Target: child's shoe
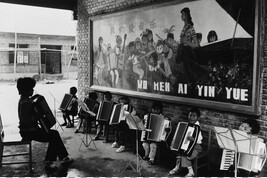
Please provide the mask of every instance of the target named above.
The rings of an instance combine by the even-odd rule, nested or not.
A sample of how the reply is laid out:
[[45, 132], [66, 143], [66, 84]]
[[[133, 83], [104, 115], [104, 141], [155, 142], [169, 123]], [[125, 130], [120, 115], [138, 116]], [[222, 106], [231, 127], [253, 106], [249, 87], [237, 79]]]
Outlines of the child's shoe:
[[175, 168], [170, 171], [169, 172], [170, 176], [171, 175], [179, 173], [179, 169], [175, 167]]
[[108, 139], [104, 139], [103, 143], [109, 143], [110, 141]]
[[119, 144], [117, 142], [113, 142], [115, 143], [112, 143], [111, 147], [114, 148], [119, 147]]
[[196, 176], [192, 173], [188, 173], [188, 174], [184, 176], [186, 177], [192, 177]]
[[116, 152], [119, 153], [125, 151], [125, 146], [119, 146], [121, 147], [117, 149]]
[[63, 165], [67, 165], [72, 163], [73, 161], [73, 159], [68, 157], [66, 157], [60, 161], [60, 164]]
[[155, 163], [155, 161], [150, 159], [148, 162], [149, 165], [154, 165]]
[[45, 170], [46, 169], [53, 170], [57, 169], [57, 166], [51, 161], [44, 161]]
[[99, 140], [99, 136], [97, 134], [93, 139], [94, 141]]
[[149, 157], [147, 156], [145, 156], [141, 159], [148, 161], [149, 159]]

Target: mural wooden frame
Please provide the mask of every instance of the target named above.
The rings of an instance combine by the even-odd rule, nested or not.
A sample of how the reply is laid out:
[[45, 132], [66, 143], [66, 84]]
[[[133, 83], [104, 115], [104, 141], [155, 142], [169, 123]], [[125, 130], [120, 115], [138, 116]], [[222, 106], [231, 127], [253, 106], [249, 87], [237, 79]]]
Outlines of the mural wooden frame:
[[162, 7], [166, 7], [186, 2], [185, 0], [178, 0], [174, 1], [151, 5], [133, 9], [129, 9], [127, 10], [109, 14], [99, 15], [89, 18], [89, 27], [90, 43], [89, 41], [90, 49], [90, 58], [89, 62], [90, 72], [90, 89], [100, 92], [110, 91], [112, 94], [121, 95], [125, 95], [131, 97], [150, 100], [156, 100], [168, 103], [173, 103], [179, 105], [185, 105], [209, 108], [217, 110], [227, 111], [247, 114], [254, 115], [260, 115], [260, 99], [259, 101], [260, 93], [260, 71], [259, 62], [262, 57], [263, 52], [260, 46], [262, 46], [263, 32], [262, 25], [264, 21], [262, 16], [263, 12], [263, 8], [261, 8], [265, 3], [261, 0], [256, 0], [255, 5], [255, 18], [254, 41], [253, 66], [252, 87], [252, 100], [250, 105], [235, 104], [226, 102], [222, 102], [206, 100], [201, 99], [184, 97], [176, 96], [172, 96], [161, 94], [136, 91], [120, 88], [116, 88], [104, 86], [99, 85], [94, 82], [93, 73], [93, 67], [95, 63], [93, 46], [94, 42], [93, 38], [94, 36], [94, 32], [93, 30], [95, 22], [102, 20], [108, 20], [113, 17], [118, 17], [132, 13], [136, 13], [141, 12], [148, 10], [155, 9]]

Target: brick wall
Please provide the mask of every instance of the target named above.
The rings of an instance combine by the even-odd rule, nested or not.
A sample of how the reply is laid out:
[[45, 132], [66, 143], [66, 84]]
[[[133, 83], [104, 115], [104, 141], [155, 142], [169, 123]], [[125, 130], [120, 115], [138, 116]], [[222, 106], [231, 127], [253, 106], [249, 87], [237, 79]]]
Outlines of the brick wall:
[[[130, 8], [140, 7], [152, 4], [163, 2], [168, 2], [165, 0], [122, 0], [96, 0], [92, 1], [88, 0], [78, 0], [78, 51], [79, 55], [78, 66], [78, 79], [79, 96], [84, 97], [88, 91], [90, 86], [89, 84], [90, 80], [90, 56], [89, 54], [90, 50], [90, 46], [89, 41], [91, 40], [89, 35], [89, 31], [90, 27], [88, 21], [89, 17], [101, 14], [105, 14], [113, 12], [117, 12], [122, 10], [126, 10]], [[261, 103], [260, 108], [263, 113], [259, 116], [253, 116], [242, 114], [225, 111], [221, 111], [207, 108], [200, 108], [202, 116], [201, 123], [203, 127], [221, 126], [226, 127], [230, 126], [237, 129], [241, 122], [245, 119], [249, 117], [257, 119], [261, 124], [261, 129], [260, 136], [267, 141], [267, 121], [266, 123], [267, 115], [267, 68], [267, 43], [264, 36], [264, 46], [259, 46], [260, 52], [262, 47], [264, 50], [264, 54], [260, 54], [259, 60], [261, 59], [260, 65], [265, 64], [259, 68], [263, 69], [261, 75], [263, 80], [260, 80], [260, 84], [262, 87], [261, 94], [262, 98], [258, 98]], [[184, 105], [172, 104], [165, 102], [167, 103], [163, 103], [164, 108], [163, 113], [171, 118], [175, 122], [186, 119], [186, 114], [190, 107]], [[147, 100], [139, 99], [135, 98], [131, 98], [131, 102], [135, 105], [141, 108], [143, 107], [146, 108], [152, 104], [151, 101]], [[264, 19], [267, 25], [267, 19], [265, 19], [266, 8], [262, 5], [262, 9], [264, 9], [262, 16], [259, 20]], [[261, 30], [266, 30], [265, 26], [263, 25]]]

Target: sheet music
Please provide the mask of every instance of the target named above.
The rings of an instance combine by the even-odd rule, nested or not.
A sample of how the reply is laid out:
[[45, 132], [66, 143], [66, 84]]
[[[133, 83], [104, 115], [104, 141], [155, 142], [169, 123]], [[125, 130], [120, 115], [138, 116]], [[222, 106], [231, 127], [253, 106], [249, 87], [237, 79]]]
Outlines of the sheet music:
[[[256, 138], [252, 138], [244, 131], [232, 129], [220, 127], [214, 127], [218, 144], [221, 148], [233, 150], [235, 151], [237, 145], [238, 152], [245, 153], [250, 153], [250, 155], [253, 151], [251, 145], [251, 141]], [[232, 136], [233, 133], [234, 139]], [[232, 130], [232, 135], [231, 133]], [[235, 144], [236, 141], [236, 146]]]
[[85, 102], [81, 101], [78, 102], [78, 103], [82, 110], [86, 112], [92, 116], [93, 116], [93, 117], [97, 115], [91, 111], [90, 110], [86, 104]]
[[138, 116], [134, 115], [134, 116], [130, 113], [126, 111], [125, 110], [126, 122], [128, 125], [130, 129], [139, 130], [146, 130], [146, 129], [142, 121]]

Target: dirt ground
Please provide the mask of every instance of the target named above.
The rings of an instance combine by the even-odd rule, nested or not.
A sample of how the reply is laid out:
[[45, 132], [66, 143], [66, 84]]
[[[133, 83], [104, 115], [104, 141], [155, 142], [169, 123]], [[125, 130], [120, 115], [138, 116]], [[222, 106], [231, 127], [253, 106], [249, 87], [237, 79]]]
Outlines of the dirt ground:
[[[4, 165], [0, 170], [0, 177], [140, 177], [169, 177], [168, 171], [173, 168], [175, 163], [171, 160], [166, 161], [171, 164], [159, 163], [155, 165], [148, 165], [147, 162], [137, 159], [136, 154], [136, 148], [134, 144], [129, 145], [125, 152], [119, 153], [115, 153], [116, 148], [111, 148], [112, 143], [103, 143], [102, 140], [93, 142], [87, 147], [83, 144], [82, 140], [86, 140], [85, 134], [79, 133], [74, 133], [74, 128], [59, 127], [59, 123], [63, 123], [62, 113], [57, 109], [62, 101], [64, 94], [68, 92], [70, 87], [75, 86], [77, 87], [77, 80], [61, 80], [63, 81], [47, 82], [48, 81], [38, 82], [34, 92], [44, 95], [53, 113], [55, 113], [58, 122], [54, 128], [58, 130], [70, 155], [75, 161], [69, 166], [62, 167], [59, 162], [56, 162], [58, 169], [52, 172], [44, 169], [43, 162], [48, 144], [33, 141], [33, 172], [29, 173], [29, 167], [27, 164], [15, 165]], [[19, 98], [15, 83], [0, 83], [0, 113], [1, 115], [6, 137], [19, 138], [17, 106]], [[200, 172], [199, 176], [215, 176], [217, 177], [222, 175], [217, 166], [212, 164], [210, 170], [203, 168]], [[16, 146], [18, 147], [5, 148], [4, 152], [9, 154], [12, 150], [17, 152], [26, 149], [21, 146]], [[260, 175], [262, 177], [267, 175], [266, 171], [267, 169], [265, 165]], [[135, 171], [137, 162], [141, 167], [140, 172]], [[90, 138], [94, 136], [95, 130], [87, 137], [89, 142]], [[142, 153], [141, 147], [139, 144], [139, 153]], [[173, 175], [176, 177], [186, 175], [182, 174], [180, 175]], [[8, 159], [2, 161], [13, 161]], [[21, 159], [26, 159], [25, 157]], [[220, 160], [218, 160], [219, 165]], [[130, 164], [133, 166], [128, 166]]]
[[[27, 164], [23, 165], [4, 165], [0, 170], [0, 176], [4, 177], [51, 177], [121, 177], [121, 176], [126, 177], [138, 176], [151, 177], [149, 176], [158, 177], [164, 177], [168, 176], [168, 169], [157, 166], [153, 166], [149, 165], [141, 160], [139, 162], [142, 166], [140, 173], [135, 172], [131, 167], [126, 168], [129, 163], [132, 163], [133, 167], [136, 168], [136, 158], [134, 154], [132, 149], [130, 147], [126, 152], [120, 153], [116, 153], [114, 148], [111, 148], [111, 143], [103, 143], [102, 140], [93, 142], [96, 144], [96, 149], [92, 142], [87, 148], [82, 142], [84, 134], [79, 133], [75, 134], [73, 128], [67, 129], [63, 127], [64, 131], [61, 131], [59, 127], [58, 130], [61, 134], [64, 141], [66, 147], [70, 155], [75, 161], [68, 167], [62, 167], [57, 161], [58, 170], [53, 172], [45, 170], [42, 162], [46, 152], [47, 143], [33, 142], [33, 173], [29, 173], [29, 167]], [[18, 151], [24, 149], [21, 146], [16, 148], [6, 149], [5, 153], [16, 150]], [[9, 158], [4, 161], [11, 161]], [[93, 134], [89, 136], [93, 136]]]
[[[57, 124], [54, 129], [57, 129], [60, 133], [67, 149], [70, 155], [75, 161], [68, 167], [62, 167], [57, 161], [58, 169], [55, 173], [44, 169], [43, 160], [45, 156], [47, 145], [46, 143], [41, 143], [33, 141], [33, 172], [29, 173], [29, 168], [27, 164], [15, 165], [4, 165], [0, 170], [0, 177], [29, 177], [46, 177], [48, 176], [73, 177], [112, 176], [167, 176], [168, 169], [161, 168], [157, 166], [150, 166], [145, 162], [140, 161], [140, 163], [143, 167], [139, 173], [129, 167], [125, 169], [129, 163], [134, 164], [133, 168], [136, 168], [137, 159], [134, 153], [135, 149], [133, 148], [121, 153], [116, 153], [109, 142], [105, 144], [100, 141], [94, 142], [96, 145], [96, 149], [92, 143], [87, 147], [81, 142], [85, 135], [81, 133], [75, 134], [74, 132], [74, 128], [62, 128]], [[8, 83], [0, 83], [0, 115], [1, 113], [6, 139], [8, 140], [12, 138], [20, 139], [19, 135], [18, 124], [17, 105], [19, 98], [15, 83]], [[35, 93], [44, 95], [53, 113], [56, 113], [58, 124], [63, 122], [62, 115], [58, 108], [63, 98], [64, 94], [68, 92], [70, 87], [75, 86], [77, 87], [77, 80], [65, 80], [60, 81], [47, 82], [47, 81], [38, 82], [35, 88]], [[26, 149], [21, 146], [14, 147], [6, 147], [4, 153], [9, 153], [14, 150], [17, 152]], [[3, 162], [12, 161], [10, 158], [4, 158]], [[26, 159], [26, 157], [18, 158], [15, 159]]]

